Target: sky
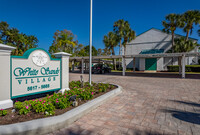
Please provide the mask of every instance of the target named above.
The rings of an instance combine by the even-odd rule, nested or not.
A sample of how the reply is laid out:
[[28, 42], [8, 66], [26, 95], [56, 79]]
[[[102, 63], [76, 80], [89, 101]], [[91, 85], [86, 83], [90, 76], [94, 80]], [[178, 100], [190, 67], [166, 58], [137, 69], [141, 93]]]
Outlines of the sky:
[[[89, 45], [89, 39], [90, 5], [90, 0], [0, 0], [1, 4], [0, 21], [6, 21], [12, 27], [16, 28], [20, 31], [28, 35], [34, 35], [39, 39], [38, 47], [48, 50], [51, 45], [53, 41], [53, 36], [56, 30], [61, 30], [66, 29], [72, 31], [77, 37], [78, 43], [85, 45]], [[163, 29], [162, 22], [167, 14], [174, 13], [183, 13], [188, 10], [196, 9], [200, 10], [200, 0], [170, 0], [166, 1], [160, 0], [93, 0], [93, 45], [97, 48], [104, 48], [103, 40], [103, 36], [109, 32], [113, 30], [113, 26], [114, 22], [120, 19], [123, 19], [128, 21], [131, 27], [136, 33], [138, 35], [149, 29], [153, 27], [159, 29]], [[189, 36], [200, 40], [200, 38], [196, 31], [200, 26], [195, 27], [193, 34]], [[179, 29], [174, 33], [185, 35], [181, 29]], [[118, 52], [118, 47], [114, 50]]]

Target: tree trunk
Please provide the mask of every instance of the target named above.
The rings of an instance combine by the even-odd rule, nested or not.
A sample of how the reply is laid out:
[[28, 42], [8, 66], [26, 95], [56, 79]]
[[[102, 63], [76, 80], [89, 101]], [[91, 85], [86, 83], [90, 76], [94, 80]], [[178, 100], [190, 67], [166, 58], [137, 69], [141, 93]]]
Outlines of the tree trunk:
[[[174, 53], [174, 47], [173, 49], [174, 45], [174, 31], [172, 31], [172, 53]], [[172, 57], [172, 64], [173, 66], [174, 58], [174, 57]]]
[[114, 59], [114, 70], [116, 70], [117, 69], [116, 64], [116, 59]]
[[[124, 55], [126, 55], [126, 46], [127, 42], [124, 46]], [[124, 58], [125, 70], [126, 72], [126, 58]]]
[[189, 30], [187, 30], [186, 39], [187, 42], [189, 35]]
[[[121, 38], [120, 40], [120, 44], [119, 55], [121, 55], [121, 49], [122, 47], [121, 42]], [[120, 60], [119, 58], [119, 69], [121, 67]]]
[[121, 42], [121, 38], [120, 40], [120, 44], [119, 55], [121, 55], [121, 49], [122, 47]]
[[172, 31], [172, 54], [174, 51], [173, 49], [174, 45], [174, 31]]

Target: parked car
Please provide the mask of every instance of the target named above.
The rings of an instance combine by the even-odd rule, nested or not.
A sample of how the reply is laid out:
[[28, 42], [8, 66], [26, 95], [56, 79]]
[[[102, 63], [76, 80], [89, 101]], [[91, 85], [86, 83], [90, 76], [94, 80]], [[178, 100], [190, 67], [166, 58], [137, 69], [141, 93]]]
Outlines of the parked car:
[[106, 64], [96, 64], [98, 65], [94, 65], [92, 68], [92, 73], [100, 73], [102, 74], [106, 73], [110, 73], [111, 71], [111, 67], [110, 67]]

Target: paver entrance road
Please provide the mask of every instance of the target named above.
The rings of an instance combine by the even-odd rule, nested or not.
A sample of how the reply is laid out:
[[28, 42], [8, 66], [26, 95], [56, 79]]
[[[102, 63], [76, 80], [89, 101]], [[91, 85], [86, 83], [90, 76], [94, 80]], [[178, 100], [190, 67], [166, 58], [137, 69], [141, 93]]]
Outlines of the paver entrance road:
[[[111, 99], [91, 112], [81, 118], [68, 127], [61, 129], [49, 134], [70, 134], [74, 135], [83, 134], [89, 135], [98, 134], [106, 135], [110, 134], [114, 135], [127, 134], [134, 134], [138, 135], [143, 134], [178, 134], [182, 135], [187, 134], [200, 135], [200, 79], [182, 79], [176, 78], [142, 77], [127, 76], [97, 75], [92, 75], [92, 80], [95, 82], [105, 82], [117, 84], [123, 87], [123, 92], [119, 95]], [[70, 73], [70, 81], [75, 80], [79, 80], [81, 74], [75, 73]], [[88, 82], [88, 75], [84, 73], [84, 80]]]

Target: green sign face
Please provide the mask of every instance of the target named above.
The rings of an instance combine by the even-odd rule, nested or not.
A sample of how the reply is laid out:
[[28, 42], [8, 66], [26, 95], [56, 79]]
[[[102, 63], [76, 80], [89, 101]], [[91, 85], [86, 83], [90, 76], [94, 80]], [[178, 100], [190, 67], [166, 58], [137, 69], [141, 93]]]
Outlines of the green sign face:
[[14, 98], [30, 95], [46, 92], [50, 91], [59, 90], [61, 87], [61, 60], [59, 59], [52, 59], [47, 52], [42, 49], [33, 49], [27, 51], [28, 53], [29, 54], [25, 53], [24, 56], [12, 56], [11, 61], [11, 69], [12, 67], [11, 74], [11, 78], [12, 76], [11, 83], [11, 97]]

